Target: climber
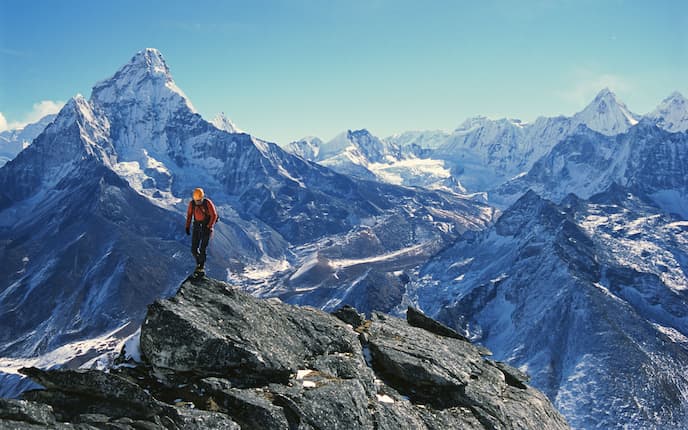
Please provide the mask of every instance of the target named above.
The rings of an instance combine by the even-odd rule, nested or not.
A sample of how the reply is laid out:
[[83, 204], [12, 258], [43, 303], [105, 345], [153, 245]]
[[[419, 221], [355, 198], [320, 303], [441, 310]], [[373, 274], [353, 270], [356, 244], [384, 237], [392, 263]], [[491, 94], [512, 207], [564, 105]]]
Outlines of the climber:
[[211, 236], [213, 232], [213, 228], [218, 218], [216, 209], [212, 201], [205, 196], [203, 189], [195, 188], [192, 195], [193, 199], [189, 202], [186, 221], [186, 234], [191, 235], [190, 227], [193, 218], [192, 253], [196, 260], [197, 264], [194, 275], [204, 275], [204, 266], [206, 258], [206, 250]]

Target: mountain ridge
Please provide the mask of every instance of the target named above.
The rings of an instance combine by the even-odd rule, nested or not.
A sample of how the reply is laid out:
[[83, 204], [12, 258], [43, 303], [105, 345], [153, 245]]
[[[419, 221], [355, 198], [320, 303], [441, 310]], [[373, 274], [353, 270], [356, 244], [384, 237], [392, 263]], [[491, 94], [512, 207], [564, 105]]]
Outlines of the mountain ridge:
[[[123, 350], [118, 365], [108, 371], [88, 370], [44, 370], [26, 367], [20, 371], [46, 388], [23, 393], [26, 400], [0, 400], [0, 426], [19, 426], [33, 423], [35, 428], [71, 428], [70, 423], [116, 426], [125, 429], [142, 427], [155, 429], [256, 428], [287, 429], [295, 428], [406, 429], [430, 428], [503, 429], [537, 428], [566, 429], [569, 425], [542, 394], [527, 385], [527, 376], [507, 365], [483, 358], [489, 352], [453, 335], [446, 327], [441, 335], [437, 323], [414, 310], [407, 322], [378, 312], [367, 322], [354, 308], [343, 308], [331, 315], [318, 310], [287, 305], [274, 299], [260, 300], [239, 291], [228, 284], [207, 278], [184, 281], [174, 296], [151, 303], [140, 332], [140, 341], [129, 343], [130, 350]], [[139, 361], [127, 358], [139, 352]]]
[[[587, 200], [570, 194], [558, 204], [529, 191], [503, 213], [497, 222], [485, 231], [464, 238], [426, 263], [406, 293], [410, 303], [475, 341], [483, 344], [494, 351], [495, 357], [530, 373], [534, 384], [544, 391], [575, 428], [682, 428], [688, 418], [684, 400], [688, 382], [681, 372], [688, 358], [685, 347], [686, 320], [685, 259], [688, 247], [682, 227], [685, 222], [665, 213], [640, 190], [612, 184], [609, 188]], [[592, 406], [602, 401], [610, 406], [601, 411]]]
[[[466, 229], [480, 228], [491, 221], [492, 211], [488, 206], [448, 194], [355, 180], [287, 153], [276, 145], [242, 133], [227, 133], [202, 118], [177, 88], [159, 51], [147, 50], [137, 54], [110, 78], [97, 83], [89, 100], [75, 95], [31, 145], [0, 169], [0, 255], [7, 270], [0, 275], [0, 319], [5, 337], [0, 338], [0, 370], [14, 379], [21, 359], [30, 360], [75, 343], [61, 363], [78, 363], [95, 352], [80, 350], [77, 344], [113, 333], [143, 317], [143, 299], [163, 295], [169, 286], [184, 278], [193, 267], [182, 225], [191, 190], [202, 184], [222, 215], [215, 229], [207, 265], [209, 271], [251, 282], [251, 273], [262, 273], [261, 279], [287, 271], [296, 272], [310, 251], [297, 255], [297, 247], [308, 248], [319, 241], [337, 241], [365, 222], [381, 237], [399, 236], [396, 240], [384, 240], [378, 252], [387, 255], [407, 246], [404, 240], [418, 233], [425, 236], [430, 247], [449, 241]], [[393, 223], [409, 212], [428, 212], [427, 206], [445, 207], [447, 211], [409, 223]], [[138, 291], [136, 279], [148, 279], [147, 291]], [[339, 288], [349, 280], [343, 274], [332, 286]], [[39, 314], [30, 313], [33, 308], [53, 309]], [[376, 275], [388, 277], [387, 268], [380, 268]], [[410, 263], [395, 266], [395, 271], [405, 269]], [[18, 387], [12, 382], [3, 382], [2, 387]], [[107, 312], [96, 312], [98, 305], [107, 308]], [[406, 202], [402, 209], [395, 204], [402, 199]]]
[[[450, 177], [460, 186], [446, 188], [464, 194], [492, 191], [511, 179], [528, 171], [538, 159], [544, 156], [559, 142], [577, 131], [581, 125], [607, 136], [612, 136], [625, 133], [640, 122], [649, 121], [672, 132], [682, 131], [688, 128], [688, 104], [680, 93], [675, 92], [667, 98], [652, 112], [642, 116], [632, 113], [624, 103], [608, 88], [604, 88], [580, 111], [571, 116], [539, 117], [534, 121], [528, 123], [515, 119], [492, 119], [482, 116], [468, 118], [452, 132], [436, 131], [407, 132], [381, 139], [377, 147], [381, 150], [386, 145], [400, 148], [398, 154], [388, 161], [397, 166], [389, 166], [380, 171], [374, 171], [371, 166], [374, 161], [361, 152], [353, 156], [346, 145], [332, 143], [341, 140], [340, 135], [328, 143], [319, 143], [317, 147], [330, 148], [329, 152], [299, 150], [298, 141], [286, 146], [288, 150], [309, 160], [323, 163], [347, 173], [385, 181], [412, 185], [429, 186], [442, 182]], [[416, 159], [433, 165], [417, 171], [418, 160], [409, 167], [403, 165], [403, 161]], [[423, 172], [431, 176], [413, 183], [409, 178]], [[405, 173], [385, 175], [385, 171], [396, 170]]]

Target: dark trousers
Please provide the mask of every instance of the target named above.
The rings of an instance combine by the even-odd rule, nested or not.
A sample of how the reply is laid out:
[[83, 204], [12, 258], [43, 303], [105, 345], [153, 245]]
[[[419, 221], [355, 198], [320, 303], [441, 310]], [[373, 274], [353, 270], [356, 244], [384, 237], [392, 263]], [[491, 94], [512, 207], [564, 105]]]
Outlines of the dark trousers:
[[210, 229], [206, 225], [199, 223], [193, 223], [192, 242], [192, 253], [196, 260], [197, 264], [203, 267], [206, 260], [206, 249], [208, 245], [210, 237]]

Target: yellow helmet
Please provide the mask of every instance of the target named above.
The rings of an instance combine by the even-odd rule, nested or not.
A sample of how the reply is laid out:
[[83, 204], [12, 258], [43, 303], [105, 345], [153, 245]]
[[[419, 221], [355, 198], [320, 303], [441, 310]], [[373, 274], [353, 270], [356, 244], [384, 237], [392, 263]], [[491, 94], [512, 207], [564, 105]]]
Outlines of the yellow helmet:
[[199, 201], [203, 199], [204, 197], [204, 192], [202, 188], [195, 188], [193, 192], [193, 199], [197, 201]]

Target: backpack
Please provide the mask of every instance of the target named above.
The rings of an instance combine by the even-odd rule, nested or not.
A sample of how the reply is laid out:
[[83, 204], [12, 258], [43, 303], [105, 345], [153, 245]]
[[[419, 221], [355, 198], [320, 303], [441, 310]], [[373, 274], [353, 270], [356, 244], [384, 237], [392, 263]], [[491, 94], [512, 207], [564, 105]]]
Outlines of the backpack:
[[[202, 202], [202, 205], [200, 205], [201, 209], [205, 216], [204, 221], [203, 219], [202, 223], [207, 225], [208, 224], [210, 220], [210, 216], [208, 206], [208, 202], [206, 198], [204, 198]], [[215, 214], [217, 215], [216, 224], [218, 220], [219, 222], [219, 215]]]

